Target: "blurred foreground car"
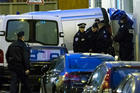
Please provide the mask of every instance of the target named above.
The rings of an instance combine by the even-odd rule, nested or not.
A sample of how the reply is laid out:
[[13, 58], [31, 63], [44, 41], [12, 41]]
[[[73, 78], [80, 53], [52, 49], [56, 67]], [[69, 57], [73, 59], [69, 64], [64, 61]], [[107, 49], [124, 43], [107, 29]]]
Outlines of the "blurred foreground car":
[[118, 88], [116, 93], [140, 93], [140, 73], [132, 73], [128, 75], [121, 83]]
[[[117, 88], [120, 83], [129, 73], [140, 72], [140, 62], [127, 62], [116, 61], [112, 62], [105, 62], [97, 67], [96, 69], [91, 75], [86, 86], [84, 88], [83, 93], [115, 93], [115, 89]], [[127, 91], [126, 93], [128, 93]]]
[[58, 59], [53, 60], [53, 61], [49, 69], [42, 78], [42, 86], [45, 88], [42, 88], [44, 93], [74, 93], [82, 91], [82, 90], [84, 86], [88, 80], [89, 77], [95, 68], [100, 64], [105, 61], [114, 61], [114, 57], [110, 56], [112, 55], [98, 54], [85, 53], [83, 54], [76, 53], [74, 54], [65, 54], [64, 56], [60, 56]]

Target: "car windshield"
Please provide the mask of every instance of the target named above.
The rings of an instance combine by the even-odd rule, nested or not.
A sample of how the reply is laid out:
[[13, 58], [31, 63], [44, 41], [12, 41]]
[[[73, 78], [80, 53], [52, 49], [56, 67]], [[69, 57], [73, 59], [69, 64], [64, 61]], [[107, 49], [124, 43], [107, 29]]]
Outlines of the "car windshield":
[[133, 68], [114, 68], [111, 73], [112, 73], [111, 78], [111, 85], [112, 89], [113, 89], [117, 88], [121, 81], [130, 73], [136, 72], [140, 72], [140, 69], [136, 68], [135, 69]]
[[[103, 62], [105, 60], [100, 59], [102, 58], [98, 59], [100, 58], [88, 57], [80, 57], [82, 58], [77, 58], [69, 59], [69, 68], [72, 69], [91, 69], [91, 70], [96, 68], [96, 66], [97, 66]], [[103, 59], [104, 59], [104, 58], [103, 57]]]

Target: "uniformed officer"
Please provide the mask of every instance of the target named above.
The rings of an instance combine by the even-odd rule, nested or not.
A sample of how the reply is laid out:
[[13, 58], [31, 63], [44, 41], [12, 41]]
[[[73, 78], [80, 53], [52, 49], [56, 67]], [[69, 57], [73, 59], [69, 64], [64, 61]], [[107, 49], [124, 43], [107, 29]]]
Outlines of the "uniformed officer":
[[112, 41], [110, 33], [104, 23], [104, 21], [101, 21], [98, 25], [99, 29], [97, 39], [96, 43], [97, 41], [96, 46], [97, 46], [96, 49], [97, 47], [97, 52], [100, 53], [106, 53], [104, 54], [108, 53], [108, 49], [111, 45], [112, 47]]
[[77, 25], [79, 26], [79, 30], [75, 35], [73, 41], [73, 48], [74, 52], [87, 52], [88, 51], [87, 46], [87, 37], [85, 32], [85, 28], [86, 24], [85, 23], [81, 23]]
[[17, 93], [18, 87], [19, 86], [17, 86], [19, 82], [23, 83], [25, 90], [24, 88], [24, 93], [31, 93], [30, 87], [29, 86], [28, 77], [30, 65], [29, 64], [29, 59], [30, 55], [29, 52], [30, 52], [28, 48], [24, 42], [24, 32], [22, 31], [18, 33], [17, 32], [17, 36], [18, 40], [14, 42], [9, 46], [6, 54], [6, 58], [8, 63], [8, 69], [10, 70], [11, 74], [11, 80], [10, 93]]
[[88, 41], [88, 48], [89, 52], [91, 52], [96, 53], [97, 51], [96, 47], [98, 47], [96, 45], [98, 32], [98, 24], [96, 23], [94, 23], [91, 28], [92, 29], [89, 29], [86, 31], [87, 35], [88, 39], [87, 37]]
[[119, 56], [121, 60], [129, 61], [133, 60], [133, 32], [132, 25], [129, 24], [127, 17], [127, 15], [122, 15], [121, 19], [119, 20], [120, 22], [119, 23], [120, 27], [118, 31], [118, 32], [114, 38], [114, 42], [115, 41], [119, 43]]

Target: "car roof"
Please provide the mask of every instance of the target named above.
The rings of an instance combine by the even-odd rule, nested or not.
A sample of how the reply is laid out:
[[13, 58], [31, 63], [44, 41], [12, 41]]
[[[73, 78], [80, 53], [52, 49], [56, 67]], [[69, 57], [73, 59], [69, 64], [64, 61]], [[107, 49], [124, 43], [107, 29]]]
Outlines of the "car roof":
[[108, 68], [121, 67], [126, 67], [131, 68], [132, 67], [136, 67], [140, 68], [140, 62], [138, 61], [108, 61], [110, 62], [105, 62], [101, 65], [104, 65]]
[[90, 57], [93, 58], [91, 57], [96, 58], [103, 58], [101, 57], [107, 58], [111, 58], [115, 60], [116, 59], [112, 56], [108, 54], [94, 53], [68, 53], [70, 54], [66, 54], [65, 56], [71, 58], [78, 58], [83, 57], [88, 58]]

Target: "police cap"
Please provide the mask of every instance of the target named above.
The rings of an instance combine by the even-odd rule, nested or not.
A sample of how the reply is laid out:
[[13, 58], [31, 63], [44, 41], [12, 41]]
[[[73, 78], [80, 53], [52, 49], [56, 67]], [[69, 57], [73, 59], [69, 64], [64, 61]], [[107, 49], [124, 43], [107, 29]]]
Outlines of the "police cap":
[[86, 24], [87, 23], [82, 23], [78, 24], [79, 28], [85, 28]]
[[21, 37], [24, 36], [24, 32], [22, 31], [21, 31], [17, 33], [17, 37]]
[[100, 21], [100, 19], [98, 18], [96, 18], [95, 21]]

